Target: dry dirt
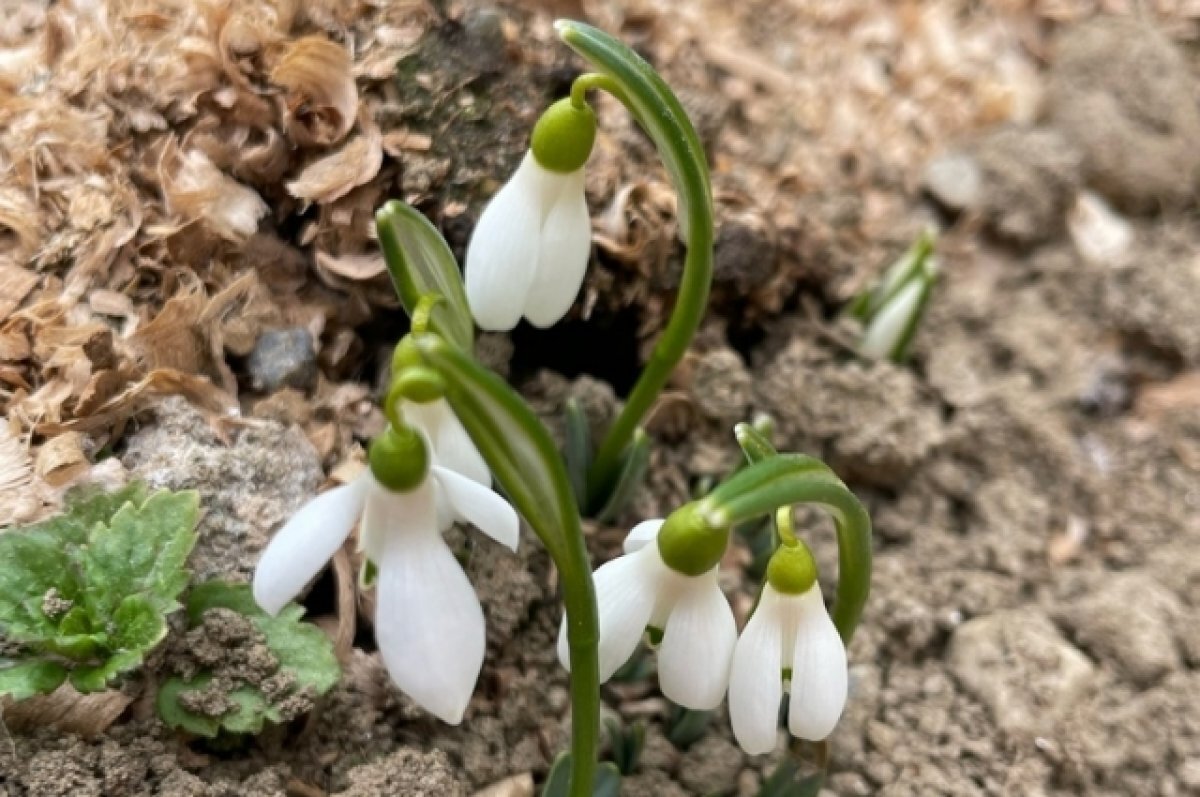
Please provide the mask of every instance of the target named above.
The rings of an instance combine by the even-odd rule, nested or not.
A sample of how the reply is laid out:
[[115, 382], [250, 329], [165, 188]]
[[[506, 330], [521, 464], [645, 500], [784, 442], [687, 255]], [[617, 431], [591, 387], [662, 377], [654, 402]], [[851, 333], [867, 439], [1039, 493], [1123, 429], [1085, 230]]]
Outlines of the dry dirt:
[[[832, 742], [828, 795], [1183, 795], [1200, 793], [1200, 237], [1195, 221], [1200, 163], [1198, 12], [1184, 3], [1060, 0], [677, 3], [549, 0], [497, 9], [476, 2], [312, 3], [296, 14], [254, 0], [166, 14], [169, 2], [14, 4], [0, 31], [0, 363], [2, 523], [51, 512], [61, 488], [103, 453], [117, 453], [92, 475], [200, 489], [206, 510], [194, 568], [246, 577], [268, 535], [328, 477], [343, 478], [382, 421], [370, 400], [402, 322], [369, 241], [369, 211], [385, 197], [402, 196], [428, 212], [460, 254], [483, 202], [519, 158], [532, 120], [580, 67], [552, 39], [553, 14], [580, 14], [628, 39], [663, 71], [694, 116], [712, 161], [719, 222], [713, 313], [649, 424], [656, 441], [647, 484], [621, 519], [587, 528], [595, 561], [613, 556], [632, 521], [665, 513], [737, 464], [730, 425], [764, 411], [774, 418], [779, 446], [824, 456], [869, 506], [877, 530], [874, 593], [851, 649], [851, 702]], [[560, 614], [550, 562], [528, 534], [515, 557], [476, 535], [453, 536], [490, 621], [488, 662], [462, 727], [448, 728], [425, 715], [388, 684], [362, 613], [341, 684], [306, 717], [239, 744], [213, 747], [169, 733], [152, 716], [153, 669], [123, 685], [117, 710], [88, 738], [24, 723], [0, 740], [0, 797], [419, 795], [527, 796], [567, 738], [567, 680], [551, 652]], [[681, 260], [670, 190], [647, 141], [613, 103], [600, 103], [602, 130], [587, 178], [597, 243], [583, 301], [559, 329], [482, 336], [479, 356], [510, 377], [556, 430], [564, 397], [577, 395], [599, 428], [667, 315]], [[752, 795], [783, 753], [756, 760], [739, 753], [719, 712], [690, 740], [644, 666], [604, 688], [605, 706], [625, 723], [647, 723], [646, 751], [623, 791], [631, 795]], [[928, 223], [939, 225], [942, 277], [908, 365], [861, 363], [836, 310]], [[339, 43], [353, 55], [341, 68], [357, 88], [297, 85], [280, 70], [305, 35]], [[263, 331], [302, 328], [294, 369], [252, 374]], [[312, 617], [345, 633], [344, 581], [326, 575], [306, 599]], [[741, 618], [755, 599], [749, 550], [731, 549], [721, 581]], [[836, 579], [836, 545], [825, 520], [803, 515], [825, 579]], [[1097, 196], [1115, 211], [1088, 214]], [[349, 151], [325, 172], [310, 167]]]

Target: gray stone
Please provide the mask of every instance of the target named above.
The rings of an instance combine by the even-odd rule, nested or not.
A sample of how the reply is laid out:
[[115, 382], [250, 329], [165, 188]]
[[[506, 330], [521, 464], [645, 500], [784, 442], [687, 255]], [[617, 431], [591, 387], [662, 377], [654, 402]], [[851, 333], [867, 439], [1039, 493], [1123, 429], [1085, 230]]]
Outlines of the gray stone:
[[722, 793], [736, 788], [738, 778], [743, 768], [745, 756], [735, 744], [721, 736], [708, 735], [689, 748], [680, 762], [678, 777], [681, 784], [696, 794]]
[[1035, 609], [1019, 609], [999, 612], [969, 621], [958, 628], [951, 639], [948, 654], [949, 669], [965, 689], [987, 706], [1000, 729], [1015, 735], [1045, 735], [1050, 733], [1060, 718], [1084, 692], [1092, 681], [1095, 668], [1087, 658], [1062, 637], [1048, 617]]
[[314, 387], [318, 375], [317, 358], [312, 338], [307, 329], [300, 327], [264, 331], [259, 337], [248, 359], [247, 366], [254, 390], [270, 393], [284, 387], [291, 387], [303, 390]]
[[1146, 573], [1128, 573], [1104, 578], [1096, 588], [1060, 611], [1058, 618], [1073, 634], [1076, 642], [1102, 659], [1111, 661], [1128, 677], [1139, 685], [1147, 685], [1167, 673], [1181, 667], [1181, 660], [1171, 629], [1182, 618], [1184, 610], [1175, 594]]
[[1067, 29], [1057, 48], [1047, 88], [1045, 104], [1047, 121], [1065, 134], [1083, 152], [1086, 181], [1120, 207], [1132, 211], [1151, 212], [1164, 205], [1184, 204], [1193, 193], [1200, 164], [1200, 114], [1195, 101], [1196, 85], [1185, 58], [1166, 36], [1137, 16], [1099, 18]]
[[220, 439], [202, 415], [181, 398], [169, 398], [155, 408], [155, 423], [137, 432], [129, 440], [122, 461], [132, 474], [155, 488], [199, 490], [203, 514], [198, 529], [200, 538], [189, 562], [196, 582], [218, 577], [235, 580], [249, 580], [258, 555], [275, 529], [311, 498], [324, 478], [317, 453], [300, 429], [260, 419], [234, 429], [226, 440]]
[[923, 186], [933, 199], [947, 209], [956, 212], [975, 209], [981, 204], [983, 193], [983, 177], [978, 164], [973, 157], [964, 153], [952, 152], [937, 156], [927, 164], [922, 177]]

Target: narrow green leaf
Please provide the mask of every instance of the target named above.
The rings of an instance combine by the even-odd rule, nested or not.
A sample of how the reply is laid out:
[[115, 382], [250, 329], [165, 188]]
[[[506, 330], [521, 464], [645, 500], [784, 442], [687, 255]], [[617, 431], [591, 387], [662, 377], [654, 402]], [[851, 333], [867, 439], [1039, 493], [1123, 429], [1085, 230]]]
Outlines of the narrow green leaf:
[[564, 459], [578, 506], [587, 507], [587, 473], [592, 457], [592, 442], [589, 422], [578, 400], [573, 397], [567, 400], [564, 407], [565, 431]]
[[432, 309], [430, 321], [432, 329], [465, 351], [473, 350], [474, 324], [466, 296], [461, 273], [452, 253], [438, 230], [417, 209], [397, 200], [391, 200], [376, 212], [376, 225], [379, 242], [396, 291], [404, 308], [411, 317], [423, 295], [435, 294], [444, 299]]
[[[541, 797], [569, 797], [569, 786], [571, 759], [570, 753], [563, 752], [555, 759], [541, 793]], [[621, 774], [615, 765], [610, 762], [599, 764], [593, 783], [592, 797], [619, 797]]]
[[21, 701], [38, 694], [48, 694], [58, 688], [67, 677], [67, 669], [59, 663], [46, 661], [29, 661], [0, 668], [0, 696], [6, 695], [17, 701]]
[[443, 376], [447, 386], [446, 398], [486, 461], [497, 482], [561, 567], [567, 539], [581, 536], [579, 519], [569, 478], [549, 433], [521, 398], [499, 377], [481, 366], [467, 354], [434, 335], [425, 335], [416, 340], [422, 356]]
[[686, 709], [676, 705], [673, 709], [667, 733], [667, 738], [677, 749], [685, 750], [705, 735], [715, 712]]
[[752, 464], [761, 461], [778, 453], [768, 437], [752, 424], [742, 422], [735, 426], [735, 436], [748, 462]]
[[799, 767], [789, 756], [783, 760], [766, 780], [758, 793], [757, 797], [817, 797], [824, 783], [824, 776], [820, 773], [809, 775], [798, 779]]
[[649, 465], [650, 453], [650, 439], [640, 427], [635, 432], [633, 439], [622, 463], [620, 474], [607, 502], [597, 515], [599, 522], [610, 522], [632, 499], [635, 492], [641, 485]]

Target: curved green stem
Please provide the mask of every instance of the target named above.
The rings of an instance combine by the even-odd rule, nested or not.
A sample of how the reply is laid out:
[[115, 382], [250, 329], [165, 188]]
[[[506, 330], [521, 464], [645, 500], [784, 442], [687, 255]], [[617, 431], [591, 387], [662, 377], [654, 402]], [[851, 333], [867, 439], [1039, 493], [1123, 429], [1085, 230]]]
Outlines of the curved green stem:
[[567, 634], [571, 673], [572, 728], [570, 797], [591, 797], [596, 772], [600, 712], [598, 646], [599, 632], [595, 593], [578, 509], [569, 478], [552, 438], [525, 402], [503, 379], [479, 365], [470, 355], [433, 333], [415, 337], [417, 349], [426, 364], [437, 370], [447, 384], [445, 397], [482, 455], [500, 488], [543, 543], [559, 572], [567, 618]]
[[600, 73], [584, 73], [573, 81], [570, 93], [571, 103], [577, 108], [583, 108], [586, 104], [586, 94], [589, 90], [596, 89], [604, 90], [616, 97], [624, 104], [628, 104], [620, 84], [607, 75]]
[[750, 465], [726, 481], [701, 501], [702, 510], [711, 526], [726, 528], [798, 503], [811, 503], [823, 506], [834, 518], [839, 548], [839, 568], [837, 592], [832, 617], [844, 640], [849, 641], [858, 623], [869, 594], [872, 567], [871, 522], [863, 505], [823, 462], [803, 455], [785, 454], [765, 459]]
[[585, 504], [592, 512], [603, 506], [618, 477], [622, 456], [635, 432], [689, 346], [705, 313], [711, 284], [714, 231], [712, 200], [707, 163], [700, 140], [677, 98], [650, 65], [620, 41], [584, 23], [561, 20], [555, 24], [563, 41], [598, 69], [600, 74], [572, 87], [572, 99], [593, 87], [606, 89], [619, 99], [654, 141], [678, 195], [680, 225], [688, 246], [681, 284], [672, 315], [626, 403], [599, 446], [588, 475], [588, 491]]

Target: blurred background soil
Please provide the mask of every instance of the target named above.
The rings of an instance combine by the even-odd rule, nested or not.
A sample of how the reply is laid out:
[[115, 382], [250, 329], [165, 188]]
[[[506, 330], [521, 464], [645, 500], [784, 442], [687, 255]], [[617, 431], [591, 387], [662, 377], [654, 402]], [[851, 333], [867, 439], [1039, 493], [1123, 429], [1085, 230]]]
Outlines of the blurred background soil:
[[[1199, 6], [1176, 0], [557, 1], [553, 2], [76, 0], [58, 3], [0, 0], [0, 527], [53, 513], [65, 486], [84, 479], [199, 488], [206, 508], [193, 570], [246, 578], [271, 532], [326, 481], [347, 478], [384, 422], [374, 405], [393, 341], [407, 329], [372, 239], [372, 212], [386, 198], [404, 198], [428, 214], [460, 255], [481, 208], [520, 160], [533, 122], [582, 67], [552, 35], [555, 15], [579, 16], [621, 36], [662, 71], [693, 117], [711, 160], [719, 225], [711, 316], [649, 422], [656, 443], [647, 485], [617, 522], [587, 528], [596, 562], [612, 557], [633, 521], [663, 515], [738, 463], [731, 424], [768, 412], [781, 447], [824, 456], [869, 506], [877, 528], [875, 592], [851, 649], [851, 704], [831, 743], [830, 795], [1183, 795], [1200, 793], [1200, 454]], [[550, 563], [530, 535], [514, 557], [477, 535], [453, 534], [488, 613], [489, 659], [463, 726], [451, 729], [426, 716], [391, 687], [371, 643], [368, 610], [356, 619], [347, 565], [318, 581], [306, 604], [339, 641], [347, 676], [310, 715], [238, 747], [215, 749], [176, 737], [154, 719], [151, 696], [172, 649], [118, 691], [4, 708], [0, 796], [529, 795], [566, 739], [567, 682], [551, 651], [560, 615]], [[649, 142], [617, 104], [598, 98], [601, 134], [587, 172], [596, 246], [583, 297], [560, 327], [480, 337], [479, 357], [511, 379], [555, 428], [566, 396], [579, 396], [598, 428], [612, 413], [669, 313], [682, 262], [673, 194]], [[649, 659], [603, 692], [613, 717], [647, 724], [647, 747], [626, 795], [753, 795], [784, 752], [758, 760], [740, 754], [721, 715], [689, 730], [657, 691]], [[837, 320], [837, 310], [929, 225], [938, 227], [942, 275], [910, 364], [864, 363], [853, 356], [854, 329]], [[741, 619], [755, 600], [752, 555], [732, 548], [721, 581]], [[836, 547], [826, 519], [801, 514], [829, 584], [836, 578]]]

